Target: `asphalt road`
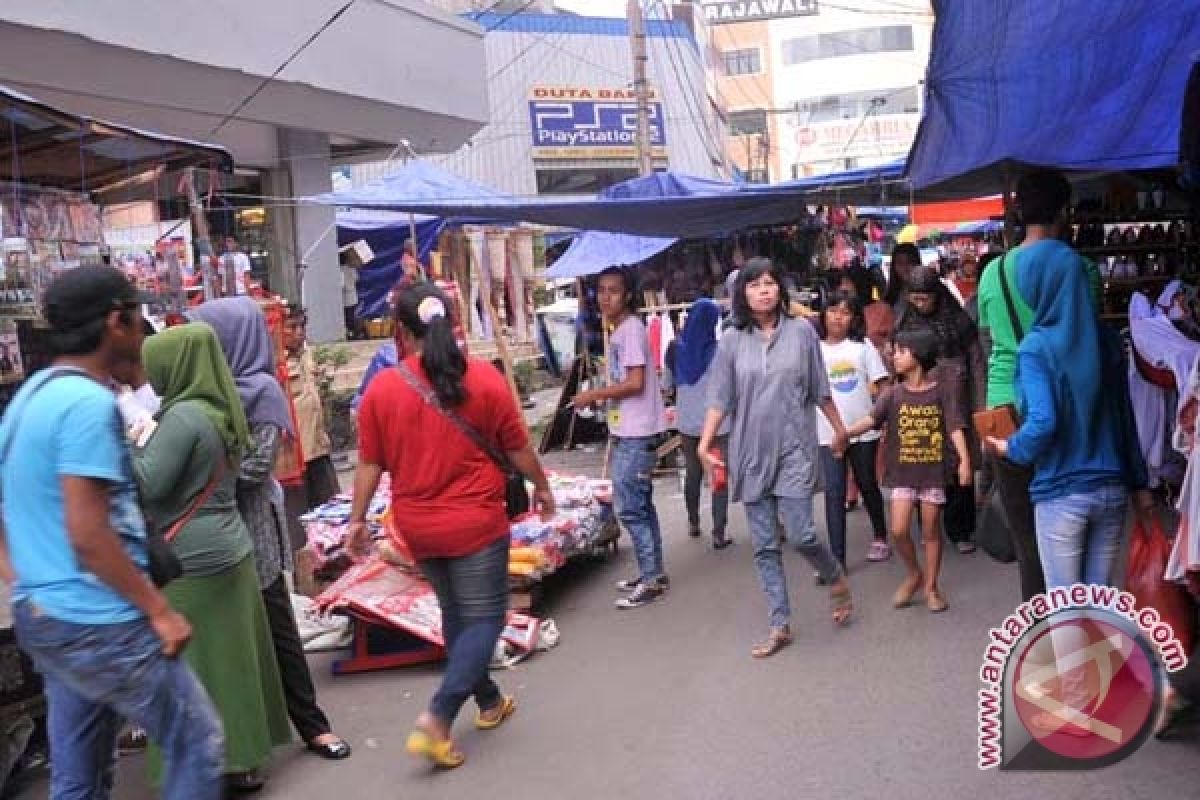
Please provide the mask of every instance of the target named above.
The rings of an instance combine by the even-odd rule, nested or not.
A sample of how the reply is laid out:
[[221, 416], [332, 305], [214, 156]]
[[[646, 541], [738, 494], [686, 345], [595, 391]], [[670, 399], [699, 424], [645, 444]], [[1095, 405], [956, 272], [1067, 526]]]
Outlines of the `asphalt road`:
[[[996, 564], [984, 555], [947, 554], [943, 577], [950, 611], [934, 617], [921, 606], [895, 612], [888, 601], [902, 575], [899, 563], [867, 564], [868, 527], [862, 510], [850, 516], [851, 570], [858, 607], [857, 622], [845, 630], [832, 629], [826, 597], [797, 553], [786, 555], [798, 641], [766, 662], [750, 659], [749, 649], [765, 631], [765, 608], [754, 573], [741, 510], [731, 513], [736, 546], [718, 553], [686, 537], [678, 481], [664, 478], [657, 486], [673, 589], [664, 601], [632, 612], [614, 611], [612, 582], [630, 572], [631, 554], [626, 541], [615, 561], [571, 567], [551, 584], [544, 608], [563, 632], [561, 645], [496, 678], [519, 698], [519, 712], [501, 730], [481, 734], [470, 727], [470, 705], [455, 730], [469, 762], [457, 771], [436, 774], [403, 753], [404, 738], [439, 679], [436, 667], [333, 678], [329, 654], [313, 657], [322, 702], [356, 753], [348, 762], [326, 763], [294, 747], [280, 752], [262, 799], [339, 800], [353, 798], [546, 798], [882, 798], [888, 800], [1048, 798], [1090, 800], [1200, 797], [1200, 740], [1171, 744], [1152, 741], [1124, 763], [1099, 771], [1054, 774], [981, 772], [976, 765], [977, 678], [987, 629], [1001, 620], [1019, 601], [1015, 568]], [[139, 758], [122, 761], [116, 798], [147, 798]], [[34, 788], [21, 797], [45, 797], [45, 788]]]

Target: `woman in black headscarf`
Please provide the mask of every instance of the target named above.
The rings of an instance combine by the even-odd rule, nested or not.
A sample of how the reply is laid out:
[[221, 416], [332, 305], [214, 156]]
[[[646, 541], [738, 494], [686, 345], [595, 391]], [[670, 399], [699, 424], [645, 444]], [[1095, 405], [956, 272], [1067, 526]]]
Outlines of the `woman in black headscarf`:
[[[932, 331], [938, 342], [937, 380], [950, 382], [956, 391], [962, 409], [979, 409], [985, 383], [984, 363], [976, 326], [942, 281], [934, 267], [918, 265], [910, 270], [906, 285], [906, 301], [898, 311], [895, 331], [922, 329]], [[974, 553], [975, 509], [975, 492], [973, 486], [948, 485], [946, 489], [947, 501], [945, 524], [947, 536], [955, 544], [960, 553]], [[968, 439], [973, 461], [977, 464], [981, 461], [977, 437], [968, 425]]]

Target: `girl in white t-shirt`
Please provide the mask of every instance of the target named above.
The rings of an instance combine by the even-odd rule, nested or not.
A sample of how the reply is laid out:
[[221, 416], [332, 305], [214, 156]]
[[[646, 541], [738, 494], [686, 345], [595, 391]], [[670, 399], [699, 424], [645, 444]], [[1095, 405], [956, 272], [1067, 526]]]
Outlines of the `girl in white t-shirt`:
[[[832, 397], [843, 420], [858, 420], [871, 413], [876, 395], [890, 376], [878, 351], [872, 343], [864, 338], [865, 325], [860, 304], [853, 294], [842, 290], [833, 291], [821, 316], [823, 336], [821, 347]], [[874, 538], [867, 556], [868, 561], [884, 561], [890, 557], [883, 503], [875, 469], [880, 433], [874, 430], [853, 439], [843, 457], [835, 457], [831, 448], [833, 432], [823, 413], [818, 412], [818, 431], [825, 487], [825, 515], [831, 550], [845, 568], [846, 562], [846, 494], [847, 464], [852, 469], [872, 525]]]

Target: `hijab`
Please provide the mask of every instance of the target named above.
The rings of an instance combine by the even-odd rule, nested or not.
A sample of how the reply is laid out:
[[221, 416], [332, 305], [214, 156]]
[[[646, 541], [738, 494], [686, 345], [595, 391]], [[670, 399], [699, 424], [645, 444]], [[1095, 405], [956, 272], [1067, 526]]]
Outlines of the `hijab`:
[[236, 461], [249, 442], [249, 428], [233, 378], [223, 356], [215, 332], [205, 323], [191, 323], [170, 328], [146, 339], [143, 346], [143, 361], [148, 379], [161, 400], [159, 416], [182, 402], [194, 402], [214, 426], [221, 437], [231, 461]]
[[190, 319], [206, 323], [214, 329], [233, 376], [249, 425], [273, 424], [286, 433], [294, 433], [290, 405], [276, 377], [274, 356], [275, 348], [266, 324], [265, 318], [256, 301], [245, 296], [219, 299], [205, 302], [188, 313]]
[[937, 338], [939, 358], [954, 358], [965, 354], [970, 341], [976, 334], [975, 326], [961, 305], [945, 285], [934, 268], [930, 266], [918, 266], [913, 269], [907, 284], [908, 292], [931, 293], [935, 297], [933, 311], [928, 315], [922, 314], [910, 303], [906, 303], [900, 313], [897, 330], [919, 327], [929, 327]]
[[1107, 360], [1101, 330], [1086, 273], [1080, 264], [1078, 255], [1066, 245], [1051, 243], [1042, 249], [1036, 260], [1025, 258], [1026, 268], [1017, 270], [1017, 290], [1033, 310], [1033, 324], [1018, 348], [1019, 352], [1037, 354], [1053, 374], [1055, 403], [1061, 424], [1075, 428], [1073, 437], [1065, 441], [1087, 442], [1102, 403], [1103, 377]]
[[697, 383], [706, 372], [715, 354], [717, 345], [716, 334], [716, 327], [720, 317], [720, 309], [716, 302], [707, 298], [702, 298], [693, 304], [676, 344], [676, 354], [675, 375], [677, 383], [681, 385], [691, 385]]

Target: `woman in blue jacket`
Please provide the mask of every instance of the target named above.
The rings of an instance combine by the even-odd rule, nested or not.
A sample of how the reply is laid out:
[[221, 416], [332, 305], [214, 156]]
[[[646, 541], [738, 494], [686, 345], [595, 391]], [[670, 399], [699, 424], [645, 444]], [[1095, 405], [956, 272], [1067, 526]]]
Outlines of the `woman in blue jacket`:
[[1018, 431], [1008, 440], [989, 438], [990, 448], [1016, 463], [1034, 467], [1031, 495], [1035, 506], [1036, 534], [1048, 589], [1082, 583], [1107, 585], [1111, 583], [1131, 493], [1140, 512], [1153, 506], [1153, 498], [1146, 490], [1146, 470], [1136, 438], [1119, 340], [1097, 317], [1086, 274], [1076, 263], [1061, 259], [1032, 265], [1017, 272], [1016, 288], [1034, 311], [1033, 325], [1019, 347], [1016, 381], [1018, 411], [1023, 419]]

